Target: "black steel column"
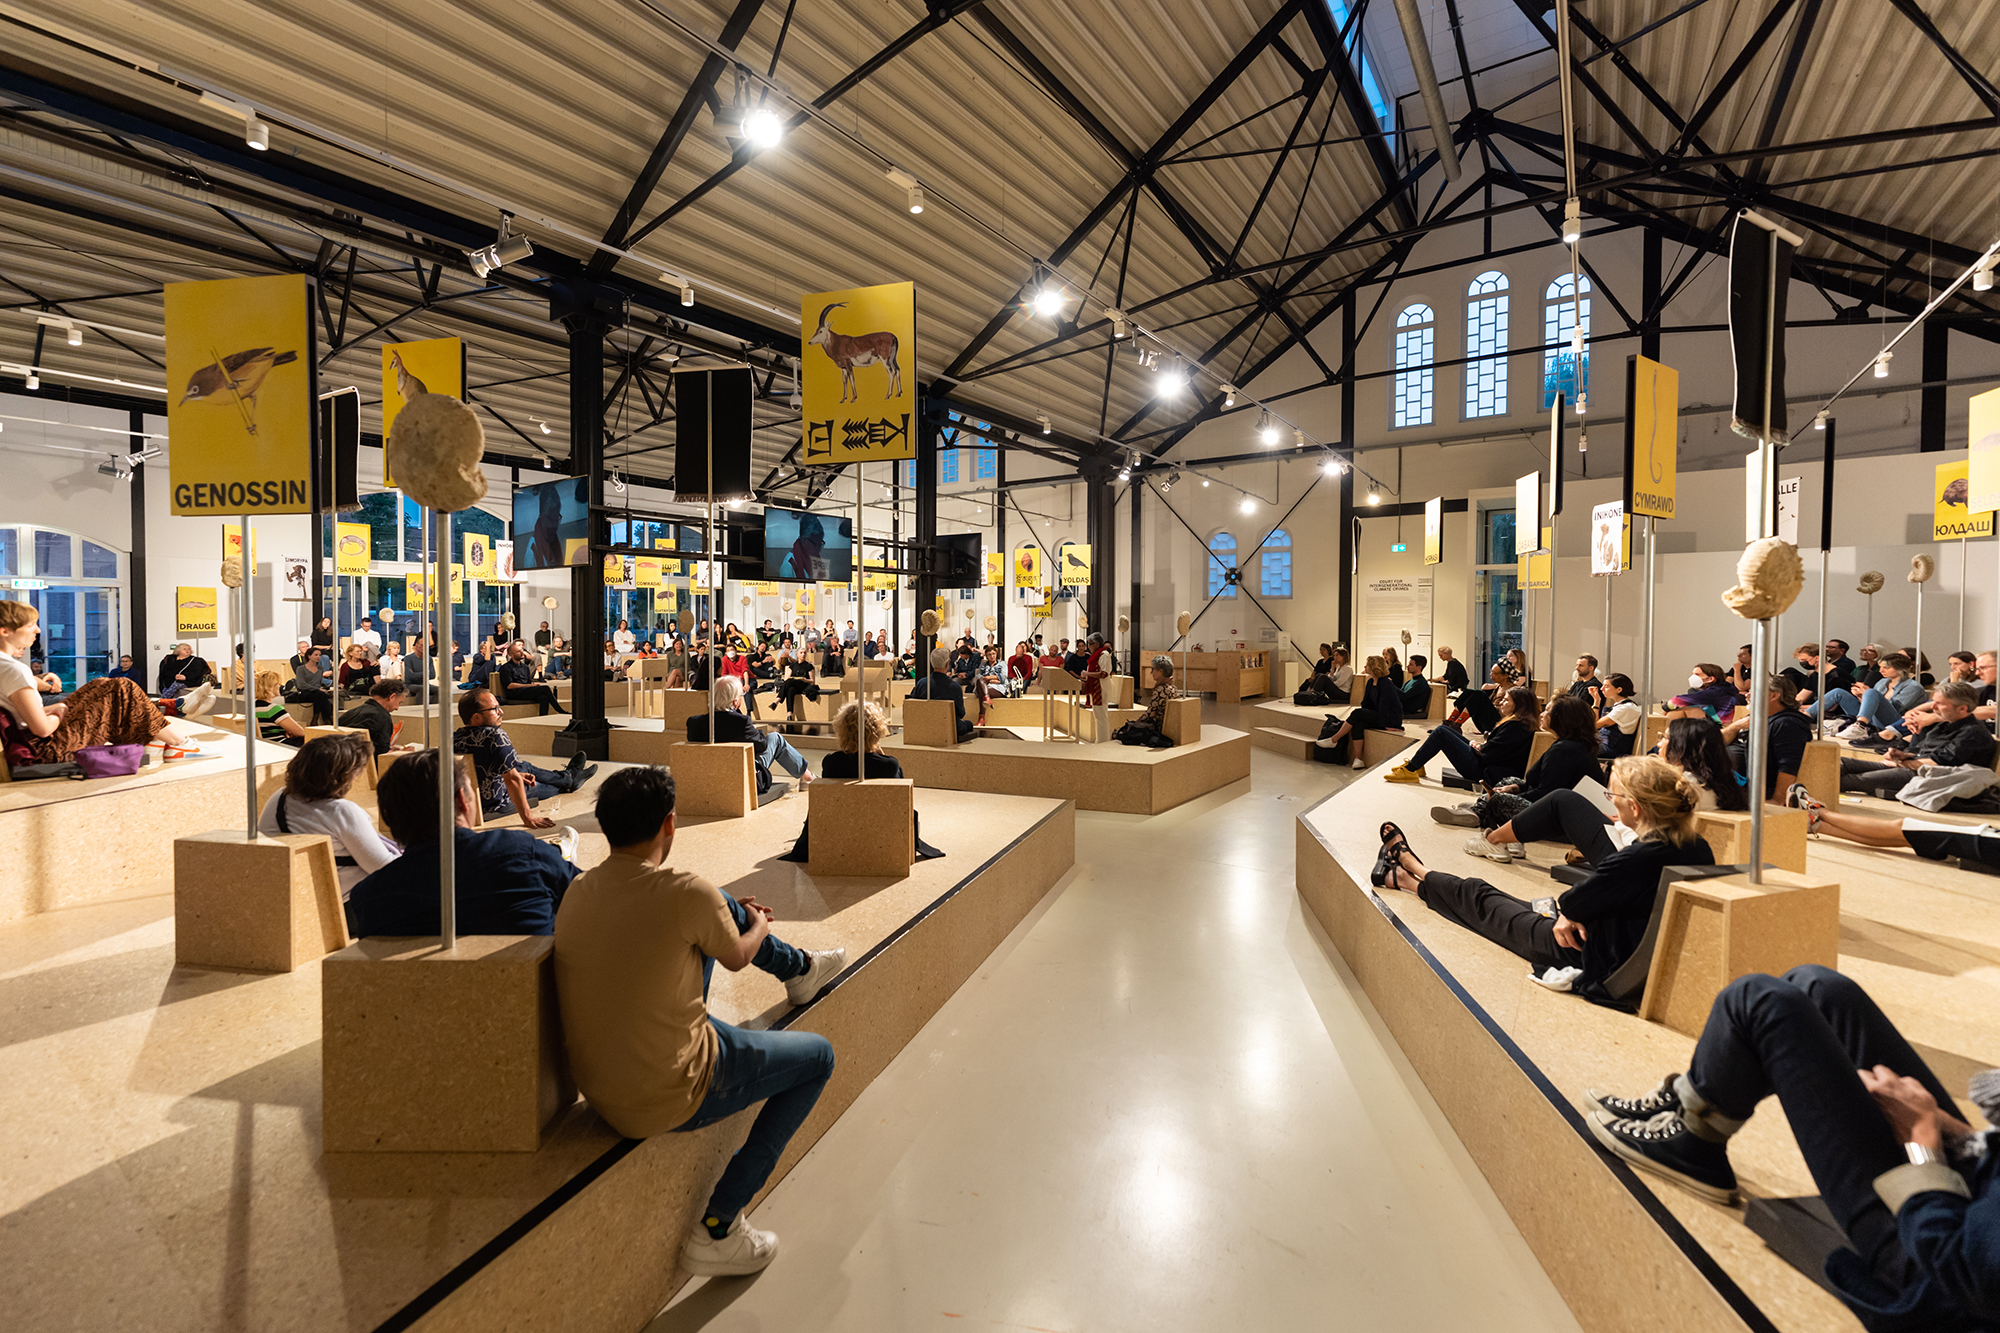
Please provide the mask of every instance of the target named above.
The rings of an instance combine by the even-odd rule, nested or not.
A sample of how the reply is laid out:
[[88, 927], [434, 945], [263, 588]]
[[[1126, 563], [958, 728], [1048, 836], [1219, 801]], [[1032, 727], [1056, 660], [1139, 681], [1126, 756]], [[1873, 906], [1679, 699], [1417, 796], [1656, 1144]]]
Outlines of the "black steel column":
[[[1082, 470], [1086, 494], [1086, 540], [1090, 546], [1092, 567], [1085, 597], [1085, 607], [1091, 631], [1104, 633], [1108, 640], [1113, 639], [1115, 598], [1111, 591], [1115, 577], [1115, 494], [1111, 460], [1102, 458], [1085, 459]], [[1057, 586], [1060, 586], [1062, 571], [1058, 570]]]
[[1129, 511], [1130, 608], [1129, 615], [1132, 628], [1125, 646], [1129, 654], [1129, 671], [1136, 681], [1143, 681], [1140, 658], [1140, 645], [1143, 639], [1142, 600], [1142, 516], [1141, 501], [1148, 488], [1144, 480], [1135, 479], [1128, 489]]
[[571, 474], [587, 482], [589, 552], [584, 564], [572, 568], [572, 719], [554, 742], [560, 757], [579, 751], [596, 760], [607, 760], [609, 728], [605, 720], [605, 673], [601, 663], [605, 629], [603, 548], [609, 544], [609, 523], [604, 511], [603, 412], [606, 332], [622, 325], [623, 297], [612, 289], [581, 282], [559, 285], [552, 293], [550, 313], [564, 325], [569, 335], [569, 417]]
[[[1337, 629], [1339, 641], [1347, 646], [1352, 661], [1356, 652], [1353, 642], [1353, 618], [1356, 608], [1351, 605], [1356, 561], [1354, 534], [1354, 467], [1342, 468], [1340, 480], [1338, 538], [1339, 591]], [[1341, 322], [1342, 376], [1340, 442], [1354, 458], [1355, 433], [1354, 378], [1357, 332], [1356, 293], [1351, 289], [1342, 304]]]
[[996, 639], [1003, 664], [1011, 654], [1007, 628], [1008, 603], [1006, 598], [1012, 563], [1007, 541], [1007, 496], [1006, 485], [1008, 452], [1005, 448], [996, 450], [996, 486], [994, 494], [996, 517], [996, 546], [1002, 556], [1002, 581], [996, 590]]
[[1660, 360], [1661, 326], [1664, 320], [1664, 311], [1657, 309], [1661, 294], [1662, 270], [1662, 238], [1658, 232], [1649, 230], [1643, 233], [1640, 347], [1640, 355], [1655, 361]]
[[1949, 328], [1934, 317], [1925, 321], [1922, 327], [1922, 378], [1920, 428], [1920, 452], [1943, 451], [1946, 447], [1946, 381], [1948, 377]]
[[[128, 559], [129, 622], [131, 629], [130, 651], [136, 665], [148, 669], [149, 674], [141, 679], [151, 679], [148, 663], [153, 659], [148, 641], [146, 529], [146, 465], [133, 465], [130, 483], [130, 553]], [[146, 446], [144, 413], [135, 409], [129, 413], [129, 453], [136, 455], [142, 453]], [[315, 545], [313, 558], [318, 562], [319, 552]]]
[[[892, 475], [890, 494], [892, 502], [891, 523], [891, 540], [899, 543], [902, 535], [900, 521], [901, 477], [901, 462], [892, 463]], [[898, 589], [892, 593], [890, 608], [890, 642], [892, 646], [892, 657], [901, 654], [903, 641], [900, 630], [900, 579], [897, 579]], [[892, 563], [901, 564], [905, 563], [900, 552]], [[922, 607], [916, 606], [916, 615], [920, 618]]]
[[[939, 422], [931, 411], [924, 411], [921, 417], [922, 424], [917, 439], [914, 471], [916, 543], [921, 549], [918, 553], [914, 603], [919, 621], [924, 610], [935, 608], [936, 580], [932, 572], [938, 521], [937, 509]], [[920, 656], [935, 644], [923, 644], [920, 638]], [[920, 660], [916, 667], [919, 672], [928, 670], [927, 664]]]

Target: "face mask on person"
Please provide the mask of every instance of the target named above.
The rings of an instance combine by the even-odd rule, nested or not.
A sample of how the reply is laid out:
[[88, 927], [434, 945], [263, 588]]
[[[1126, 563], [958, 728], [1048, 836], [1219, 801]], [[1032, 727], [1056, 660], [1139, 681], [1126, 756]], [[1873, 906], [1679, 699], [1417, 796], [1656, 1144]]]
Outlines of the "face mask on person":
[[1705, 683], [1705, 678], [1697, 673], [1691, 673], [1688, 678], [1688, 682], [1691, 689], [1698, 690], [1704, 687]]

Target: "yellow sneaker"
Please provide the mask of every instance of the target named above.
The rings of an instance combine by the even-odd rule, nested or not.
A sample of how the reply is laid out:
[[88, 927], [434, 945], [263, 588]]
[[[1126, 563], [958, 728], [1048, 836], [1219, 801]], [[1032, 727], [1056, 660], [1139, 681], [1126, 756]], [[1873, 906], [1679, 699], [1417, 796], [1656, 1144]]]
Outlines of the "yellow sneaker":
[[1419, 782], [1422, 775], [1420, 770], [1414, 770], [1399, 764], [1391, 767], [1384, 772], [1384, 780], [1393, 783], [1415, 784]]

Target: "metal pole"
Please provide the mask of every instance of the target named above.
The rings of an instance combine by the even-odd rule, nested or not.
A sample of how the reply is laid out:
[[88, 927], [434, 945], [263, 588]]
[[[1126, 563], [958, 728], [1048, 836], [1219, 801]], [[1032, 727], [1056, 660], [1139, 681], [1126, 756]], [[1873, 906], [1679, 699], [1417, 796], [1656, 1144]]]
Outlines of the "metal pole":
[[330, 637], [332, 641], [326, 651], [332, 659], [331, 676], [330, 706], [333, 721], [338, 724], [340, 691], [339, 670], [342, 656], [338, 642], [338, 611], [341, 589], [341, 576], [336, 572], [334, 579], [334, 591], [332, 623]]
[[245, 775], [246, 779], [247, 840], [256, 841], [259, 810], [257, 801], [256, 750], [258, 732], [254, 696], [254, 646], [252, 578], [254, 545], [249, 514], [241, 518], [241, 552], [239, 562], [243, 577], [239, 591], [243, 653], [243, 716], [246, 747]]
[[1649, 712], [1655, 703], [1653, 676], [1654, 661], [1655, 571], [1657, 517], [1647, 516], [1645, 547], [1645, 581], [1643, 589], [1644, 653], [1642, 664], [1641, 691], [1645, 709]]
[[706, 415], [704, 425], [705, 457], [705, 523], [704, 558], [707, 562], [707, 579], [711, 614], [707, 644], [706, 701], [708, 724], [707, 739], [710, 744], [716, 743], [714, 699], [715, 695], [717, 660], [716, 642], [720, 631], [719, 608], [722, 603], [717, 566], [714, 560], [714, 516], [713, 401], [716, 394], [712, 375], [704, 399]]
[[1959, 602], [1959, 620], [1957, 640], [1962, 646], [1967, 643], [1965, 626], [1966, 616], [1966, 604], [1969, 593], [1967, 541], [1966, 537], [1961, 537], [1961, 592]]
[[1612, 657], [1612, 602], [1613, 576], [1607, 575], [1604, 579], [1604, 655], [1602, 667], [1599, 674], [1601, 679], [1610, 672]]
[[[856, 487], [856, 515], [854, 537], [854, 550], [857, 563], [857, 587], [856, 598], [857, 640], [854, 652], [854, 662], [857, 673], [856, 699], [863, 716], [857, 729], [857, 781], [865, 781], [866, 738], [865, 707], [867, 701], [864, 644], [866, 640], [865, 617], [865, 597], [867, 586], [865, 551], [863, 540], [865, 508], [863, 465], [858, 459], [854, 464]], [[889, 712], [885, 705], [885, 723]]]
[[1820, 723], [1827, 721], [1825, 699], [1827, 662], [1826, 635], [1826, 621], [1828, 597], [1828, 568], [1829, 552], [1823, 539], [1820, 555], [1820, 588], [1818, 634], [1818, 662], [1815, 704], [1819, 709]]
[[1556, 696], [1555, 663], [1557, 659], [1556, 602], [1554, 595], [1554, 575], [1556, 560], [1555, 516], [1552, 514], [1548, 552], [1550, 559], [1550, 574], [1548, 591], [1548, 634], [1549, 650], [1548, 661], [1549, 698], [1552, 703]]
[[[444, 543], [436, 538], [437, 528], [431, 516], [435, 511], [420, 509], [420, 554], [425, 557], [421, 567], [425, 570], [425, 594], [415, 615], [420, 654], [429, 640], [427, 632], [431, 608], [440, 594], [435, 572], [439, 551]], [[423, 741], [427, 748], [430, 743], [430, 710], [423, 706], [427, 701], [420, 697], [418, 701], [424, 720], [424, 732]]]
[[1914, 650], [1915, 656], [1913, 663], [1913, 678], [1921, 682], [1923, 671], [1923, 656], [1922, 652], [1923, 632], [1923, 618], [1924, 582], [1916, 584], [1916, 624]]
[[[1762, 861], [1765, 805], [1767, 797], [1768, 731], [1768, 678], [1772, 626], [1769, 617], [1755, 622], [1752, 643], [1753, 661], [1748, 703], [1751, 719], [1747, 748], [1751, 821], [1749, 881], [1754, 885], [1763, 883]], [[1764, 407], [1759, 442], [1759, 538], [1775, 533], [1775, 448], [1770, 429], [1775, 345], [1778, 335], [1775, 318], [1778, 283], [1782, 280], [1776, 266], [1777, 231], [1767, 231], [1770, 258], [1766, 327], [1766, 352], [1764, 368]]]
[[[440, 633], [436, 660], [439, 684], [437, 712], [439, 739], [439, 864], [441, 949], [448, 952], [456, 947], [455, 902], [455, 847], [457, 774], [453, 753], [453, 731], [448, 711], [451, 693], [443, 683], [449, 672], [449, 637]], [[427, 581], [426, 607], [434, 603], [440, 594], [449, 599], [449, 554], [443, 541], [438, 542], [433, 553], [433, 569]], [[443, 511], [433, 511], [436, 531], [447, 531]], [[421, 655], [430, 640], [420, 637], [418, 650]], [[429, 707], [421, 708], [428, 724]], [[449, 601], [445, 611], [448, 625]]]

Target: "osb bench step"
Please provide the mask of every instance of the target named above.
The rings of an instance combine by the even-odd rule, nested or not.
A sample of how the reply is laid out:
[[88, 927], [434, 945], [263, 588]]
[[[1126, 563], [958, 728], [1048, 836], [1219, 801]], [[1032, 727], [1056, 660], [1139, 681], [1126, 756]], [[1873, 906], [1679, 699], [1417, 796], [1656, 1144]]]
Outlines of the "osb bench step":
[[1250, 734], [1253, 745], [1303, 761], [1311, 762], [1314, 744], [1312, 739], [1300, 733], [1269, 727], [1255, 727]]

